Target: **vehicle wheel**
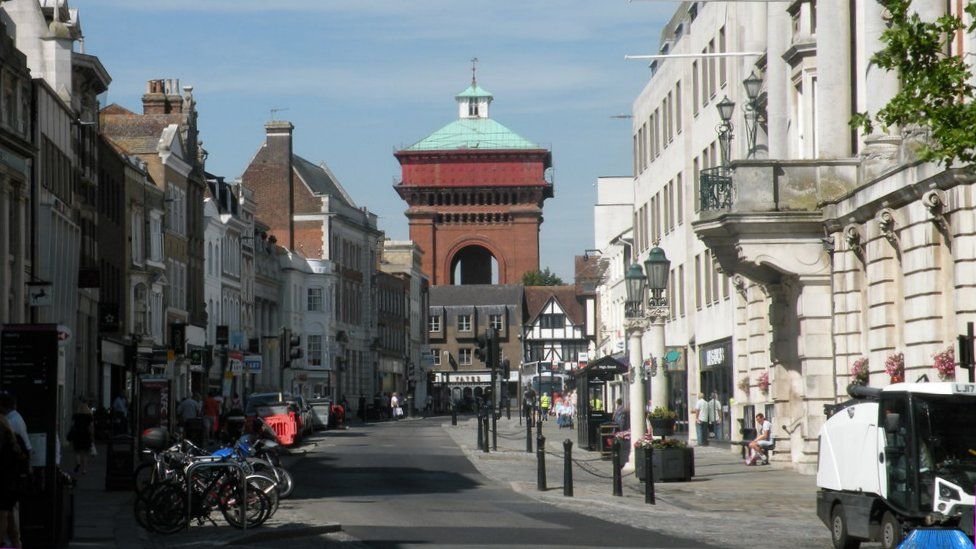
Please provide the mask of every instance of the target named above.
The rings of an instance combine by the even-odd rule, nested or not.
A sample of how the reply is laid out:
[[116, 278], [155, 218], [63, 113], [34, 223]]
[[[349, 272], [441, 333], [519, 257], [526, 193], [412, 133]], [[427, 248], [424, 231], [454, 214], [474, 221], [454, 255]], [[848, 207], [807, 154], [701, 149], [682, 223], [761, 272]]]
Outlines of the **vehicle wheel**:
[[156, 463], [153, 461], [141, 463], [135, 470], [134, 475], [134, 487], [137, 497], [144, 495], [156, 480], [155, 477], [156, 476], [155, 469]]
[[846, 517], [842, 504], [838, 503], [834, 505], [831, 514], [831, 534], [833, 547], [836, 549], [857, 549], [860, 545], [860, 540], [854, 539], [849, 536], [848, 531]]
[[902, 542], [904, 535], [903, 526], [900, 520], [891, 512], [887, 511], [883, 515], [881, 523], [881, 545], [883, 549], [896, 549]]

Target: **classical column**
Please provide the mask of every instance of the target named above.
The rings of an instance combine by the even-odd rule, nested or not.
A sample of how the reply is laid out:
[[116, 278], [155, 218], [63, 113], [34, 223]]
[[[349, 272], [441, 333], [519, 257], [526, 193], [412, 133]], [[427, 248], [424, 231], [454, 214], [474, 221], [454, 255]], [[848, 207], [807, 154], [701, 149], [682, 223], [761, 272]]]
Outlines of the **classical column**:
[[[633, 444], [644, 437], [646, 431], [645, 426], [644, 383], [642, 373], [643, 360], [642, 341], [643, 334], [647, 330], [649, 323], [647, 318], [628, 318], [625, 322], [625, 328], [629, 336], [629, 371], [630, 385], [629, 396], [630, 438], [631, 450], [633, 450]], [[628, 472], [635, 470], [636, 464], [635, 451], [630, 451], [628, 461], [622, 469]], [[612, 402], [607, 405], [613, 406]]]
[[668, 313], [668, 308], [653, 308], [649, 311], [650, 325], [650, 355], [653, 359], [655, 366], [653, 370], [654, 374], [651, 378], [651, 396], [652, 406], [668, 408], [669, 397], [668, 382], [666, 374], [665, 357], [666, 352], [665, 343], [665, 320]]
[[11, 273], [8, 273], [9, 261], [9, 244], [12, 227], [10, 223], [9, 212], [9, 177], [3, 177], [0, 181], [0, 324], [11, 322], [11, 318], [9, 308], [10, 284]]
[[850, 4], [849, 0], [820, 0], [817, 6], [817, 88], [815, 92], [815, 119], [817, 151], [816, 156], [821, 159], [848, 158], [851, 154], [851, 128], [849, 124], [852, 114], [850, 69], [851, 65]]
[[[877, 67], [870, 58], [883, 47], [880, 37], [886, 27], [884, 19], [885, 8], [876, 0], [864, 0], [864, 20], [865, 58], [863, 59], [866, 91], [866, 110], [873, 118], [897, 93], [899, 86], [897, 73]], [[875, 123], [874, 132], [864, 137], [865, 148], [861, 151], [866, 180], [871, 180], [897, 162], [897, 152], [900, 139], [898, 128], [885, 128]]]
[[767, 6], [768, 18], [766, 27], [767, 39], [767, 58], [766, 77], [767, 99], [767, 122], [768, 158], [783, 159], [787, 157], [789, 150], [787, 139], [789, 78], [787, 64], [782, 57], [788, 47], [788, 36], [792, 21], [783, 4], [771, 3]]

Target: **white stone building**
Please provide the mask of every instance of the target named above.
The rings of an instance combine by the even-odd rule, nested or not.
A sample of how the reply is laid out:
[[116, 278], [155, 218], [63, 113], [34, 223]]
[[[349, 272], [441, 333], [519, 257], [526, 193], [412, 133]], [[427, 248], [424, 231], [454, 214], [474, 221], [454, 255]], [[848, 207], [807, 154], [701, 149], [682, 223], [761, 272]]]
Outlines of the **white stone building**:
[[421, 258], [423, 253], [417, 245], [411, 241], [397, 241], [386, 239], [383, 243], [382, 259], [380, 265], [381, 271], [393, 274], [399, 274], [409, 279], [409, 303], [407, 309], [407, 317], [409, 321], [407, 340], [407, 356], [406, 373], [408, 384], [408, 394], [414, 406], [418, 409], [423, 409], [427, 401], [428, 389], [428, 373], [431, 365], [426, 358], [429, 354], [427, 331], [427, 319], [429, 303], [429, 281], [422, 271]]
[[317, 259], [306, 259], [298, 253], [283, 251], [279, 256], [279, 267], [283, 273], [280, 302], [283, 324], [290, 329], [292, 334], [300, 337], [302, 357], [291, 361], [290, 368], [279, 373], [285, 391], [311, 398], [315, 396], [328, 396], [337, 397], [333, 373], [336, 369], [338, 343], [336, 339], [335, 290], [337, 279], [335, 266], [329, 260]]
[[[891, 383], [884, 361], [903, 352], [905, 379], [937, 378], [932, 355], [951, 348], [967, 322], [976, 321], [976, 243], [972, 234], [976, 219], [969, 172], [918, 162], [916, 151], [926, 135], [917, 128], [895, 128], [869, 136], [851, 130], [849, 123], [853, 112], [875, 113], [898, 90], [898, 78], [869, 64], [884, 23], [881, 5], [869, 0], [846, 2], [827, 0], [814, 3], [682, 3], [664, 34], [662, 52], [695, 53], [726, 50], [764, 55], [727, 58], [724, 72], [719, 60], [687, 59], [658, 60], [652, 79], [635, 106], [636, 217], [634, 231], [638, 260], [649, 246], [660, 241], [678, 272], [672, 288], [672, 321], [668, 323], [667, 345], [687, 345], [689, 374], [703, 361], [693, 353], [706, 342], [731, 335], [733, 398], [730, 417], [751, 422], [752, 413], [764, 411], [773, 418], [776, 460], [792, 463], [802, 472], [816, 469], [818, 430], [824, 419], [823, 405], [845, 399], [853, 361], [868, 358], [871, 385]], [[730, 167], [716, 167], [721, 146], [712, 144], [718, 120], [713, 101], [726, 95], [736, 103]], [[753, 71], [761, 78], [757, 117], [744, 116], [744, 80]], [[928, 20], [944, 12], [945, 3], [923, 0], [912, 5]], [[959, 43], [962, 53], [970, 51], [973, 36], [965, 36]], [[689, 393], [695, 391], [696, 376], [689, 375]], [[748, 138], [757, 120], [755, 143]]]

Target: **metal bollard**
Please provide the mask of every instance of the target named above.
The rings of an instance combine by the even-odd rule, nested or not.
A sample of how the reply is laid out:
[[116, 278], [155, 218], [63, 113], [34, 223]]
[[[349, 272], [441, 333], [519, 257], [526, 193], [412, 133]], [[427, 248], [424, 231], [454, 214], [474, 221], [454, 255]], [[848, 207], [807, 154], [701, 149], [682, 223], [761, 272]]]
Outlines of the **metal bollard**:
[[545, 437], [541, 437], [536, 441], [538, 442], [537, 455], [537, 491], [547, 491], [547, 480], [545, 460]]
[[573, 497], [574, 493], [573, 486], [572, 463], [572, 451], [573, 443], [569, 438], [563, 441], [564, 451], [564, 483], [563, 488], [564, 496], [569, 497]]
[[477, 448], [481, 450], [484, 446], [484, 442], [482, 430], [482, 422], [480, 417], [476, 418], [477, 432]]
[[527, 423], [526, 426], [526, 452], [531, 454], [532, 450], [532, 429], [531, 425]]
[[655, 505], [655, 493], [653, 475], [653, 447], [648, 447], [645, 453], [644, 464], [645, 472], [646, 476], [645, 481], [645, 503]]
[[612, 456], [613, 478], [613, 496], [622, 496], [622, 481], [621, 470], [622, 466], [621, 461], [621, 456], [620, 439], [615, 438], [612, 444]]
[[490, 449], [489, 444], [489, 419], [486, 415], [481, 422], [483, 422], [484, 438], [484, 442], [483, 449], [484, 453], [489, 453]]
[[498, 451], [497, 438], [497, 421], [498, 415], [497, 417], [493, 408], [492, 411], [491, 423], [492, 429], [492, 451]]
[[506, 405], [506, 419], [509, 420], [511, 419], [511, 403], [509, 398]]
[[452, 426], [456, 426], [457, 424], [457, 411], [456, 406], [452, 405], [451, 407], [452, 425]]

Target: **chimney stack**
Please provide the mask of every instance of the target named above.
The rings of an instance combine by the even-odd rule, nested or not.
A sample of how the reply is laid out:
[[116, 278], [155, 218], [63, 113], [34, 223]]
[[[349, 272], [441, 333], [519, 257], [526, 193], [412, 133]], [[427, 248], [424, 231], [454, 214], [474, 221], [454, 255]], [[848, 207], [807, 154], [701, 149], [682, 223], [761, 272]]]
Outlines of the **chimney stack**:
[[180, 82], [178, 79], [154, 79], [147, 82], [147, 89], [146, 93], [143, 97], [143, 106], [144, 114], [148, 115], [163, 114], [179, 114], [183, 112], [183, 103], [184, 99], [179, 92]]

